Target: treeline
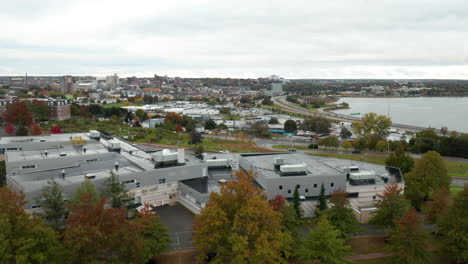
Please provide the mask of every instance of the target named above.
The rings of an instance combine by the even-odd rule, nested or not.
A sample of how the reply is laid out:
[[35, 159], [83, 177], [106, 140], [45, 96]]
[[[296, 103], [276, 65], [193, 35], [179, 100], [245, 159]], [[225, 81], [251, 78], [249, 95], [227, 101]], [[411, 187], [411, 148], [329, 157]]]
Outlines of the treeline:
[[79, 187], [70, 201], [64, 200], [63, 189], [58, 182], [51, 180], [47, 186], [43, 189], [41, 198], [35, 201], [43, 209], [39, 214], [35, 212], [32, 216], [22, 208], [26, 203], [24, 194], [15, 191], [9, 187], [0, 187], [0, 236], [1, 240], [0, 263], [69, 263], [73, 264], [90, 263], [133, 263], [138, 264], [145, 263], [168, 248], [170, 240], [166, 229], [156, 215], [152, 212], [147, 204], [134, 220], [127, 219], [129, 202], [134, 200], [126, 193], [125, 188], [116, 175], [112, 174], [106, 181], [102, 197], [98, 195], [92, 183], [86, 181]]
[[414, 153], [424, 153], [428, 151], [436, 151], [445, 156], [468, 158], [468, 134], [457, 135], [456, 133], [453, 133], [449, 136], [440, 136], [436, 134], [433, 130], [429, 129], [415, 134], [415, 137], [411, 138], [409, 144], [410, 150]]

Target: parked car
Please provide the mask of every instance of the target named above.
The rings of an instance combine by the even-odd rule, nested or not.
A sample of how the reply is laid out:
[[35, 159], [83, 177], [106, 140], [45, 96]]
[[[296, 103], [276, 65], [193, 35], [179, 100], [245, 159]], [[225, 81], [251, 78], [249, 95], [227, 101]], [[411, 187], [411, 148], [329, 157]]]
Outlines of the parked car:
[[354, 150], [353, 149], [352, 154], [361, 154], [361, 151], [359, 150]]
[[291, 148], [287, 150], [291, 152], [296, 152], [296, 149], [295, 148]]

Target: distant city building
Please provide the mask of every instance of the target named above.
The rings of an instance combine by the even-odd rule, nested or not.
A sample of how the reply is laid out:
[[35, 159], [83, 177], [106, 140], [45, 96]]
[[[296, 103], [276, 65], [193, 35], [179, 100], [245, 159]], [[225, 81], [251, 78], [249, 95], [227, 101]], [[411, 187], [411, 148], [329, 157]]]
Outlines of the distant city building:
[[72, 76], [70, 75], [65, 75], [62, 80], [59, 92], [66, 94], [66, 93], [70, 93], [74, 92], [74, 80]]
[[114, 88], [118, 86], [119, 84], [119, 77], [115, 72], [115, 74], [110, 76], [106, 76], [106, 83], [109, 87]]

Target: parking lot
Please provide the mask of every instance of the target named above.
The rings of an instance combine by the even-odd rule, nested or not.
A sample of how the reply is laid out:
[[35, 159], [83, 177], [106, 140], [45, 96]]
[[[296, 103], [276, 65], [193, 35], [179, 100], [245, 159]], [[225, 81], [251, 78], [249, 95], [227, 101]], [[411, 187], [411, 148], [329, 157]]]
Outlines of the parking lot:
[[180, 205], [176, 205], [172, 206], [167, 205], [155, 208], [154, 211], [160, 218], [162, 222], [168, 229], [170, 235], [171, 241], [170, 245], [173, 250], [193, 248], [192, 239], [192, 225], [194, 220], [194, 216], [186, 209]]

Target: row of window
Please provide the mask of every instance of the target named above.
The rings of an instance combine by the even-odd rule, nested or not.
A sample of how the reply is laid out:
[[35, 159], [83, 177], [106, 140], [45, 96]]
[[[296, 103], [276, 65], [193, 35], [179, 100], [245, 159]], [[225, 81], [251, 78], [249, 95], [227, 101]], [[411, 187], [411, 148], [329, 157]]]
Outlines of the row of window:
[[[314, 184], [313, 186], [315, 189], [318, 188], [318, 184]], [[283, 186], [281, 185], [279, 185], [279, 190], [282, 190], [283, 188]], [[334, 187], [334, 183], [330, 183], [330, 187], [334, 188], [332, 187]], [[298, 189], [300, 189], [300, 185], [296, 185]], [[308, 192], [308, 189], [305, 189], [305, 192]], [[288, 190], [288, 193], [291, 193], [291, 190]]]

